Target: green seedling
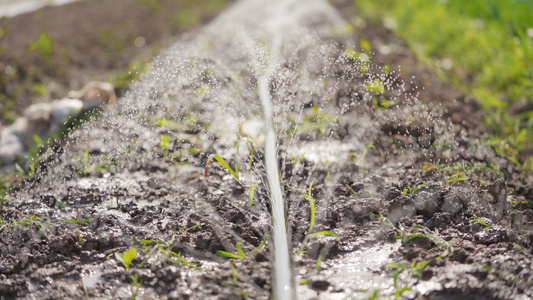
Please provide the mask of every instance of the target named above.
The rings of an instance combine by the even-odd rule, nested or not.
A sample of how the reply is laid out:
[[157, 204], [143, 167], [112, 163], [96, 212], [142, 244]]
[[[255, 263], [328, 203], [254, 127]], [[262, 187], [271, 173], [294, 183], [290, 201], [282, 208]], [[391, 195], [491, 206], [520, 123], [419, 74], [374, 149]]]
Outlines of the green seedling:
[[197, 228], [201, 226], [201, 224], [197, 224], [195, 225], [194, 225], [186, 229], [182, 228], [183, 227], [179, 227], [177, 228], [185, 232], [188, 232]]
[[138, 291], [142, 284], [143, 283], [138, 281], [138, 275], [137, 273], [135, 274], [130, 276], [130, 278], [132, 281], [130, 285], [130, 290], [132, 295], [130, 298], [130, 300], [135, 300], [139, 293], [138, 292]]
[[128, 250], [123, 254], [116, 252], [115, 251], [115, 256], [116, 260], [122, 263], [126, 270], [126, 272], [129, 272], [129, 268], [133, 260], [137, 254], [137, 249], [135, 248], [131, 248]]
[[80, 219], [82, 220], [75, 219], [71, 219], [69, 220], [57, 222], [57, 224], [63, 224], [67, 223], [74, 224], [82, 224], [92, 221], [89, 219]]
[[28, 46], [28, 51], [30, 52], [37, 51], [38, 54], [48, 63], [52, 56], [54, 51], [53, 40], [52, 36], [49, 35], [44, 32], [41, 32], [38, 37], [36, 41], [32, 43]]
[[257, 248], [252, 250], [251, 253], [253, 253], [257, 252], [266, 247], [266, 235], [263, 236], [263, 241], [261, 243]]
[[242, 244], [241, 242], [237, 242], [236, 245], [236, 249], [237, 253], [225, 252], [227, 251], [217, 250], [216, 253], [217, 255], [228, 258], [244, 259], [247, 255], [245, 253], [242, 248]]
[[413, 188], [410, 186], [404, 187], [402, 193], [402, 195], [407, 195], [409, 193], [410, 195], [414, 195], [420, 188], [425, 188], [430, 186], [426, 184], [421, 184]]
[[[213, 159], [220, 163], [229, 173], [235, 177], [235, 179], [239, 180], [238, 171], [234, 171], [229, 165], [223, 158], [216, 154], [214, 155], [208, 159], [208, 161], [207, 165], [209, 165]], [[238, 167], [238, 166], [236, 163], [236, 167]]]
[[315, 263], [315, 267], [314, 268], [315, 271], [319, 271], [321, 269], [322, 255], [323, 254], [320, 254], [317, 259]]
[[238, 275], [237, 270], [234, 264], [230, 262], [230, 266], [232, 270], [232, 279], [235, 286], [233, 285], [227, 284], [223, 284], [223, 286], [230, 288], [235, 291], [239, 293], [244, 298], [242, 299], [248, 300], [250, 299], [242, 289], [237, 286], [239, 286]]
[[48, 238], [47, 231], [47, 227], [53, 224], [49, 222], [44, 220], [40, 217], [35, 214], [32, 215], [23, 215], [23, 218], [20, 219], [12, 223], [12, 225], [33, 226], [37, 227], [42, 233], [45, 237], [46, 238]]
[[83, 239], [83, 237], [80, 232], [81, 231], [77, 230], [77, 235], [79, 244], [80, 243], [82, 243]]
[[292, 159], [290, 163], [294, 165], [295, 164], [299, 163], [305, 159], [305, 153], [303, 154], [299, 157], [295, 156], [297, 155], [291, 154]]
[[253, 143], [250, 139], [249, 143], [250, 147], [250, 155], [248, 164], [247, 169], [247, 173], [249, 173], [250, 172], [253, 160], [253, 156], [255, 151], [255, 148]]
[[3, 193], [2, 194], [0, 197], [0, 209], [1, 209], [4, 203], [8, 201], [10, 201], [9, 194], [15, 187], [11, 187], [13, 188], [10, 188]]
[[466, 177], [464, 173], [463, 172], [459, 172], [452, 175], [445, 180], [446, 183], [450, 183], [462, 181], [466, 181], [470, 179], [471, 178]]
[[168, 153], [170, 146], [170, 140], [168, 136], [168, 135], [161, 134], [160, 137], [159, 147], [164, 150], [165, 150], [165, 153]]
[[393, 278], [394, 292], [394, 296], [396, 300], [398, 300], [404, 292], [413, 290], [412, 289], [412, 288], [407, 285], [407, 284], [400, 288], [398, 285], [398, 280], [399, 274], [403, 271], [407, 269], [408, 268], [404, 265], [400, 263], [387, 263], [387, 266], [391, 269], [392, 269], [391, 275]]
[[308, 231], [299, 251], [299, 253], [305, 253], [304, 249], [309, 239], [320, 235], [328, 235], [340, 239], [340, 237], [335, 233], [331, 231], [322, 231], [314, 233], [311, 233], [313, 229], [315, 222], [316, 213], [315, 200], [313, 196], [312, 195], [312, 187], [314, 180], [310, 183], [310, 185], [307, 194], [302, 195], [309, 201], [310, 205], [310, 220], [309, 227]]
[[474, 214], [474, 219], [469, 221], [471, 223], [475, 222], [480, 224], [484, 226], [484, 229], [488, 229], [490, 226], [490, 225], [483, 221], [481, 218]]
[[[142, 268], [148, 261], [151, 257], [157, 254], [161, 255], [164, 261], [167, 261], [172, 263], [176, 263], [189, 268], [199, 269], [200, 265], [196, 263], [189, 261], [182, 256], [181, 252], [175, 253], [172, 249], [178, 244], [174, 242], [175, 235], [174, 233], [170, 241], [146, 240], [140, 240], [141, 245], [147, 246], [143, 251], [143, 253], [148, 253], [146, 257], [139, 266]], [[197, 225], [192, 227], [185, 230], [191, 230], [197, 227]]]
[[255, 190], [258, 184], [259, 183], [253, 184], [252, 179], [250, 182], [249, 200], [248, 204], [249, 206], [249, 208], [251, 208], [253, 203], [254, 198]]

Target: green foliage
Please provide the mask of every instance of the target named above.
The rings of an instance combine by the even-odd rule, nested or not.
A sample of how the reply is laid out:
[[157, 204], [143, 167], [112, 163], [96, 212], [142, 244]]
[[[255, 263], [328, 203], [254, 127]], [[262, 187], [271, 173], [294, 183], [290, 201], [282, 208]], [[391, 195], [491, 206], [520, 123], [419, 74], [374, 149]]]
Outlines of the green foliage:
[[462, 172], [458, 172], [448, 177], [445, 181], [447, 183], [451, 183], [455, 182], [466, 181], [470, 179], [471, 178], [466, 177], [464, 173]]
[[402, 193], [402, 195], [407, 195], [409, 193], [410, 195], [414, 195], [420, 188], [430, 187], [429, 186], [428, 184], [421, 184], [419, 185], [418, 185], [413, 188], [410, 186], [404, 187]]
[[249, 198], [249, 202], [248, 204], [250, 209], [252, 206], [255, 192], [256, 186], [257, 188], [258, 183], [254, 184], [252, 183], [254, 182], [250, 181], [250, 185]]
[[480, 218], [476, 215], [474, 213], [474, 219], [469, 221], [471, 223], [475, 222], [480, 224], [484, 226], [485, 228], [483, 229], [487, 229], [491, 226], [485, 222]]
[[[175, 238], [175, 233], [169, 241], [155, 240], [141, 240], [139, 241], [141, 245], [147, 246], [143, 251], [144, 254], [148, 253], [145, 258], [138, 267], [144, 267], [148, 260], [153, 257], [159, 255], [165, 262], [169, 262], [178, 264], [182, 266], [191, 268], [196, 269], [200, 269], [200, 264], [192, 262], [186, 259], [182, 256], [180, 252], [177, 253], [172, 250], [178, 244], [174, 242]], [[196, 225], [182, 231], [187, 232], [199, 226], [199, 224]]]
[[130, 276], [130, 278], [132, 281], [130, 285], [130, 291], [132, 295], [130, 298], [130, 300], [135, 300], [139, 293], [139, 291], [138, 291], [142, 284], [138, 279], [138, 275], [137, 273], [135, 274]]
[[305, 253], [304, 249], [309, 239], [316, 236], [323, 235], [332, 236], [339, 239], [341, 238], [335, 233], [330, 231], [323, 231], [312, 233], [314, 227], [316, 215], [315, 199], [312, 195], [312, 187], [314, 180], [310, 183], [307, 194], [304, 194], [303, 197], [309, 201], [310, 205], [310, 216], [309, 227], [306, 235], [299, 251], [299, 253]]
[[115, 251], [115, 256], [116, 260], [122, 263], [126, 270], [126, 272], [129, 272], [129, 268], [133, 260], [137, 254], [137, 249], [135, 248], [131, 248], [128, 250], [123, 254], [116, 252]]
[[14, 188], [15, 187], [12, 187], [3, 192], [1, 196], [0, 194], [0, 211], [2, 207], [4, 203], [5, 202], [10, 201], [9, 194]]
[[530, 118], [532, 110], [516, 116], [510, 116], [505, 110], [525, 97], [531, 104], [533, 92], [533, 42], [532, 37], [533, 19], [531, 15], [533, 5], [532, 1], [480, 0], [463, 1], [459, 0], [438, 1], [416, 0], [397, 1], [393, 0], [374, 1], [370, 0], [353, 0], [364, 15], [376, 21], [387, 20], [383, 22], [408, 43], [419, 59], [432, 67], [440, 76], [449, 78], [469, 94], [476, 96], [487, 112], [486, 124], [493, 129], [494, 135], [491, 139], [491, 143], [502, 155], [514, 158], [514, 163], [528, 159], [519, 156], [519, 151], [533, 143], [533, 123]]
[[237, 167], [239, 166], [236, 163], [236, 168], [235, 172], [223, 158], [216, 154], [213, 157], [216, 161], [220, 163], [229, 173], [235, 177], [235, 179], [239, 180], [238, 171]]
[[242, 259], [246, 258], [247, 255], [245, 253], [242, 248], [242, 244], [241, 242], [237, 242], [236, 245], [236, 249], [237, 253], [233, 253], [219, 250], [216, 251], [216, 254], [223, 257], [230, 258]]
[[168, 152], [170, 145], [170, 140], [168, 136], [168, 135], [161, 134], [160, 136], [160, 140], [159, 145], [160, 148], [165, 150], [165, 152]]
[[46, 60], [50, 60], [54, 52], [53, 38], [49, 35], [44, 32], [41, 32], [38, 37], [36, 41], [32, 43], [28, 46], [28, 51], [30, 52], [37, 51], [37, 52], [40, 56]]

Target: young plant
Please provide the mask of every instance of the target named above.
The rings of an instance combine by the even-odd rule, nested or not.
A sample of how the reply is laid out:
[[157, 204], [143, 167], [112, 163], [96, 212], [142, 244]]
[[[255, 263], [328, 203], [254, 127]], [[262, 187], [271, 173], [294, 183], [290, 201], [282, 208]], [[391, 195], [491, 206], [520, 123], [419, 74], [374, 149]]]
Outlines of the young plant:
[[474, 219], [469, 221], [471, 223], [475, 222], [480, 224], [484, 226], [484, 229], [488, 229], [490, 226], [490, 225], [483, 221], [481, 218], [474, 214]]
[[49, 222], [44, 220], [40, 217], [35, 214], [31, 215], [23, 215], [23, 218], [20, 219], [12, 223], [12, 225], [33, 226], [37, 227], [45, 237], [46, 238], [48, 238], [47, 231], [47, 227], [53, 224]]
[[242, 248], [242, 244], [241, 242], [237, 242], [236, 245], [236, 249], [237, 253], [233, 253], [220, 250], [218, 250], [217, 249], [216, 254], [223, 257], [231, 258], [242, 259], [246, 258], [247, 255], [245, 253]]
[[[194, 263], [185, 259], [181, 254], [181, 252], [176, 253], [172, 249], [178, 244], [174, 242], [175, 237], [175, 233], [169, 241], [145, 240], [140, 240], [140, 244], [148, 246], [143, 251], [143, 253], [148, 253], [146, 258], [141, 262], [140, 266], [141, 268], [147, 263], [150, 258], [156, 254], [160, 254], [163, 258], [164, 261], [166, 261], [179, 264], [183, 266], [192, 268], [199, 269], [199, 264]], [[195, 228], [199, 226], [199, 224], [185, 230], [186, 232]]]
[[429, 186], [428, 184], [420, 184], [413, 188], [410, 186], [405, 187], [403, 188], [402, 195], [407, 195], [409, 193], [410, 195], [414, 195], [420, 188], [430, 187]]
[[249, 200], [248, 204], [249, 206], [249, 208], [251, 208], [253, 203], [254, 198], [255, 190], [258, 184], [259, 183], [253, 184], [252, 179], [250, 182]]
[[126, 270], [126, 272], [129, 272], [129, 268], [133, 260], [137, 254], [137, 249], [135, 248], [131, 248], [128, 250], [123, 254], [116, 252], [115, 251], [115, 256], [116, 260], [122, 263]]
[[310, 185], [308, 191], [308, 193], [303, 195], [309, 202], [310, 204], [310, 220], [309, 227], [308, 231], [299, 251], [299, 253], [305, 253], [304, 249], [309, 239], [320, 235], [326, 235], [335, 237], [339, 239], [341, 238], [335, 233], [331, 231], [327, 231], [327, 230], [314, 233], [312, 233], [312, 232], [315, 222], [316, 213], [315, 200], [312, 195], [312, 187], [314, 180], [313, 180]]
[[462, 181], [466, 181], [470, 179], [468, 176], [467, 178], [463, 172], [458, 172], [448, 177], [445, 181], [446, 183], [450, 183]]
[[135, 300], [139, 293], [138, 292], [139, 289], [142, 284], [142, 282], [139, 282], [138, 278], [138, 274], [137, 273], [135, 274], [130, 276], [130, 278], [132, 281], [130, 285], [130, 290], [132, 295], [130, 298], [130, 300]]
[[237, 160], [236, 163], [236, 171], [234, 171], [224, 159], [217, 154], [214, 154], [209, 157], [207, 162], [206, 165], [206, 176], [207, 174], [207, 166], [209, 166], [213, 160], [213, 159], [220, 163], [229, 173], [235, 177], [235, 179], [239, 180], [238, 171], [237, 167], [238, 169]]

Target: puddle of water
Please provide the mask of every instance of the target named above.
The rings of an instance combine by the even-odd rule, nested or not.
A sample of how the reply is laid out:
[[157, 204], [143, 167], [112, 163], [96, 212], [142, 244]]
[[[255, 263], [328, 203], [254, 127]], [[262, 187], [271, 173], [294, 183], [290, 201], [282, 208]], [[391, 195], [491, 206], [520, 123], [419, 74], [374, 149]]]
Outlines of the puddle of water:
[[[390, 260], [390, 255], [398, 250], [401, 245], [400, 240], [395, 243], [389, 243], [377, 242], [371, 245], [365, 245], [360, 249], [355, 251], [340, 255], [333, 259], [328, 260], [322, 263], [325, 268], [321, 273], [332, 286], [326, 291], [318, 293], [310, 288], [306, 285], [301, 285], [297, 287], [297, 294], [300, 295], [300, 299], [310, 299], [316, 297], [331, 299], [358, 299], [371, 296], [374, 291], [379, 290], [381, 294], [386, 294], [393, 291], [393, 279], [382, 270], [383, 265]], [[297, 282], [305, 278], [301, 275], [306, 270], [297, 270]]]

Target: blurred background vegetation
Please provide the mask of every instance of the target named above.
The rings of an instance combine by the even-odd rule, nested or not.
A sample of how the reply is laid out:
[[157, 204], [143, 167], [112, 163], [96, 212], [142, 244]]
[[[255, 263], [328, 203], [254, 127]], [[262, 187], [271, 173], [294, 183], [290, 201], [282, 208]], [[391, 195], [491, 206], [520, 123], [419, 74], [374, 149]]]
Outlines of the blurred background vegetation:
[[525, 168], [533, 171], [533, 1], [529, 0], [393, 0], [353, 0], [358, 13], [364, 18], [388, 28], [407, 43], [409, 47], [424, 64], [428, 66], [442, 78], [453, 82], [467, 94], [476, 97], [486, 111], [485, 123], [492, 131], [492, 136], [489, 141], [496, 151]]

